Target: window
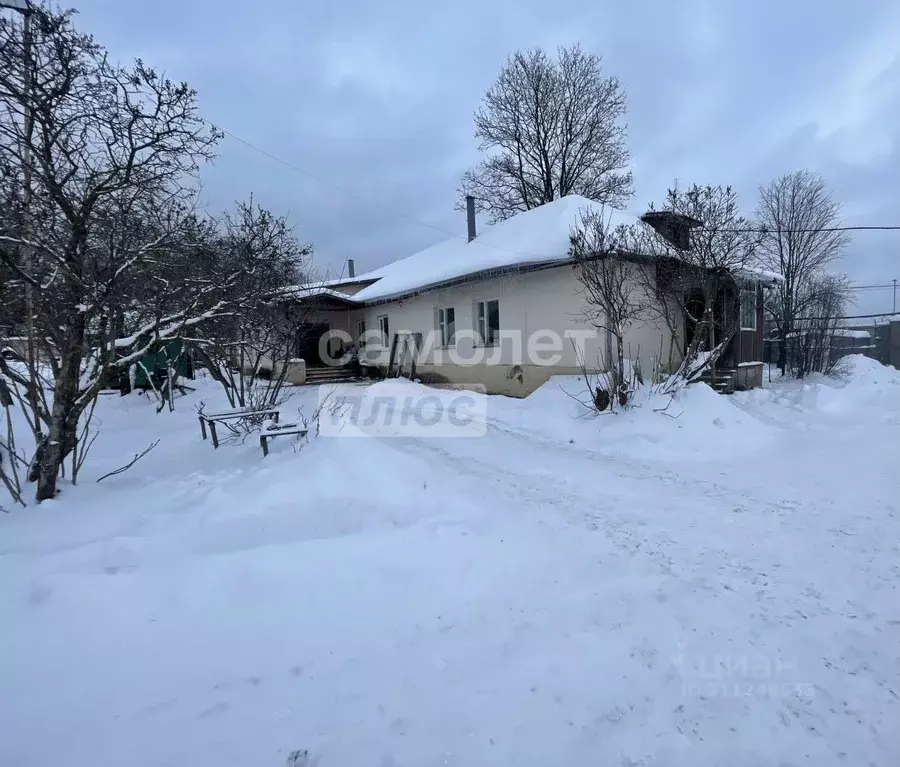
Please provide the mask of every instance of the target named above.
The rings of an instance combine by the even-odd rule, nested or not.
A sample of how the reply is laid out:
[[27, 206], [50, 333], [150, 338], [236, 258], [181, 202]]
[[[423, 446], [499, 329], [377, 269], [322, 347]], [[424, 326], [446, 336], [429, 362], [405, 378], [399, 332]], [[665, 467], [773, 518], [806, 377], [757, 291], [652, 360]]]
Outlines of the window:
[[439, 333], [440, 345], [444, 347], [453, 345], [455, 341], [455, 310], [452, 306], [447, 308], [441, 308], [437, 310], [437, 322]]
[[484, 344], [489, 345], [498, 343], [500, 339], [499, 334], [500, 329], [499, 318], [499, 303], [496, 299], [489, 301], [476, 302], [476, 331]]
[[381, 336], [382, 346], [388, 347], [390, 341], [388, 317], [387, 315], [383, 315], [378, 318], [379, 329]]
[[361, 349], [365, 344], [365, 337], [366, 327], [365, 320], [358, 320], [358, 327], [357, 344]]
[[757, 330], [757, 293], [755, 288], [744, 288], [741, 292], [740, 317], [741, 330]]

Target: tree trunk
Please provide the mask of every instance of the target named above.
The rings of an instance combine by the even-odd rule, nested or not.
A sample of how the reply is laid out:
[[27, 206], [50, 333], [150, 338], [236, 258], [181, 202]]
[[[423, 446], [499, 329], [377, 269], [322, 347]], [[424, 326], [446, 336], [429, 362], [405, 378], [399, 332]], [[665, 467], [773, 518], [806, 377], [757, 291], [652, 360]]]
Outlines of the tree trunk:
[[57, 490], [57, 481], [63, 461], [73, 448], [77, 438], [76, 434], [78, 417], [75, 411], [75, 405], [79, 394], [78, 387], [78, 365], [68, 360], [63, 365], [54, 388], [51, 424], [46, 448], [41, 458], [37, 492], [38, 502], [55, 497]]
[[781, 341], [779, 345], [778, 366], [783, 377], [786, 373], [787, 351], [788, 338], [789, 338], [791, 331], [789, 322], [783, 322], [782, 324]]
[[673, 371], [674, 353], [676, 341], [676, 334], [673, 330], [670, 334], [666, 370], [666, 374], [671, 374]]
[[616, 395], [620, 406], [624, 407], [627, 403], [627, 395], [625, 381], [625, 369], [624, 364], [623, 341], [622, 334], [616, 333], [617, 357], [617, 378]]
[[72, 451], [77, 441], [78, 420], [83, 407], [77, 406], [84, 334], [84, 323], [81, 316], [71, 318], [65, 340], [65, 347], [60, 349], [61, 355], [59, 371], [54, 384], [51, 420], [46, 447], [41, 457], [36, 498], [39, 502], [53, 498], [57, 493], [57, 482], [63, 462]]
[[715, 291], [707, 289], [705, 292], [705, 301], [704, 318], [707, 323], [709, 362], [709, 367], [711, 379], [714, 385], [716, 376], [716, 360], [712, 353], [715, 348]]

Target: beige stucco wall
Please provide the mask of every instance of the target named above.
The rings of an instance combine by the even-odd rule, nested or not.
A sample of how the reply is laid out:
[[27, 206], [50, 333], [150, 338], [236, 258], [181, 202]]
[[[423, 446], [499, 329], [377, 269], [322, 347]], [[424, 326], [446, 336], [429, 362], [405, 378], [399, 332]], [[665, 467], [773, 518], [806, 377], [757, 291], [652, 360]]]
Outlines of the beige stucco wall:
[[[340, 330], [351, 334], [354, 339], [356, 338], [355, 324], [351, 323], [351, 309], [335, 309], [329, 310], [312, 310], [305, 319], [310, 324], [319, 324], [328, 325], [330, 330]], [[306, 367], [308, 360], [303, 360], [301, 364], [296, 357], [291, 357], [291, 363], [288, 370], [288, 380], [293, 383], [303, 383], [306, 378]], [[259, 362], [260, 367], [272, 370], [274, 375], [280, 375], [280, 363], [274, 362], [270, 355], [263, 355]], [[341, 343], [340, 339], [330, 340], [332, 350], [336, 350]]]
[[[455, 360], [447, 350], [427, 348], [417, 367], [417, 373], [424, 377], [434, 374], [452, 383], [484, 385], [489, 392], [525, 396], [554, 375], [580, 373], [579, 358], [566, 332], [582, 344], [584, 358], [589, 368], [600, 369], [600, 352], [606, 348], [606, 336], [591, 328], [584, 318], [585, 303], [575, 268], [566, 265], [549, 269], [514, 274], [433, 291], [417, 296], [349, 312], [349, 331], [355, 340], [358, 319], [365, 319], [367, 332], [377, 329], [379, 316], [388, 315], [390, 333], [428, 333], [436, 329], [436, 309], [443, 307], [454, 307], [457, 337]], [[625, 354], [632, 359], [640, 359], [642, 369], [648, 376], [662, 345], [663, 357], [667, 359], [669, 333], [661, 323], [649, 319], [634, 324], [625, 336]], [[472, 335], [476, 325], [475, 302], [495, 299], [499, 302], [501, 343], [484, 351], [488, 361], [475, 364], [464, 364], [476, 357]], [[390, 349], [370, 340], [363, 359], [364, 364], [387, 366]], [[534, 337], [541, 331], [551, 331], [563, 340], [560, 347], [547, 349], [547, 338]], [[526, 352], [529, 337], [545, 344], [536, 361]], [[556, 354], [552, 364], [540, 364]], [[593, 337], [584, 338], [583, 332], [589, 330]], [[515, 340], [521, 334], [522, 342]]]
[[331, 310], [318, 310], [311, 312], [307, 320], [310, 324], [328, 324], [330, 329], [335, 330], [343, 330], [347, 332], [351, 332], [351, 316], [354, 310], [346, 309], [335, 309]]

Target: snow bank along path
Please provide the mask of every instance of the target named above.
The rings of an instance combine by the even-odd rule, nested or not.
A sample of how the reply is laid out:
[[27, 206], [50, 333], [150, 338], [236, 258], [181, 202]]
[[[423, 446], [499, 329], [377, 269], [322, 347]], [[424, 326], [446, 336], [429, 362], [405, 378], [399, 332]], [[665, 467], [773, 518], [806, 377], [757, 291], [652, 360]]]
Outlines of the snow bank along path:
[[[290, 751], [306, 748], [316, 767], [471, 765], [900, 765], [900, 575], [897, 460], [900, 429], [900, 373], [854, 357], [850, 381], [788, 382], [726, 399], [693, 386], [662, 416], [649, 403], [623, 416], [576, 420], [569, 379], [549, 384], [527, 400], [488, 399], [488, 436], [476, 439], [316, 439], [296, 454], [286, 439], [264, 460], [253, 442], [214, 451], [200, 440], [191, 400], [179, 400], [179, 412], [157, 416], [136, 398], [104, 398], [93, 470], [99, 477], [166, 427], [162, 445], [132, 471], [95, 486], [90, 475], [58, 501], [0, 518], [0, 765], [284, 765]], [[306, 387], [287, 408], [314, 401], [315, 391]], [[393, 382], [377, 386], [413, 392], [416, 384]], [[215, 405], [215, 389], [203, 386], [197, 396]]]

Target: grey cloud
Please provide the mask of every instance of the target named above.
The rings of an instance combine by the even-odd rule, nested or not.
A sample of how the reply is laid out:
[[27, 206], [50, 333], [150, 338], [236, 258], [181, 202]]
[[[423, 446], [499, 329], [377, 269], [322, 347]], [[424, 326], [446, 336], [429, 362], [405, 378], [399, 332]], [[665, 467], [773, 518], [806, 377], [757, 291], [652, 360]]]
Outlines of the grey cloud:
[[[205, 115], [240, 136], [326, 180], [443, 229], [463, 233], [464, 223], [453, 207], [459, 176], [477, 157], [470, 115], [507, 54], [516, 47], [580, 43], [603, 55], [607, 72], [621, 78], [630, 98], [629, 131], [636, 181], [635, 211], [660, 198], [673, 180], [736, 184], [751, 211], [757, 185], [775, 174], [801, 166], [818, 170], [830, 181], [853, 223], [898, 223], [900, 204], [897, 180], [900, 169], [900, 58], [891, 62], [900, 28], [900, 11], [892, 0], [860, 4], [850, 12], [843, 1], [726, 3], [703, 0], [604, 3], [586, 0], [559, 3], [461, 0], [457, 3], [371, 2], [298, 3], [288, 0], [254, 4], [217, 0], [158, 0], [154, 4], [75, 0], [82, 11], [81, 25], [92, 32], [120, 59], [139, 55], [197, 88]], [[226, 138], [217, 164], [204, 172], [205, 195], [215, 209], [253, 192], [265, 205], [289, 213], [299, 235], [316, 243], [320, 265], [339, 269], [349, 255], [369, 269], [441, 239], [444, 235], [337, 192]], [[880, 282], [897, 275], [900, 234], [858, 235], [842, 267], [855, 279]]]

